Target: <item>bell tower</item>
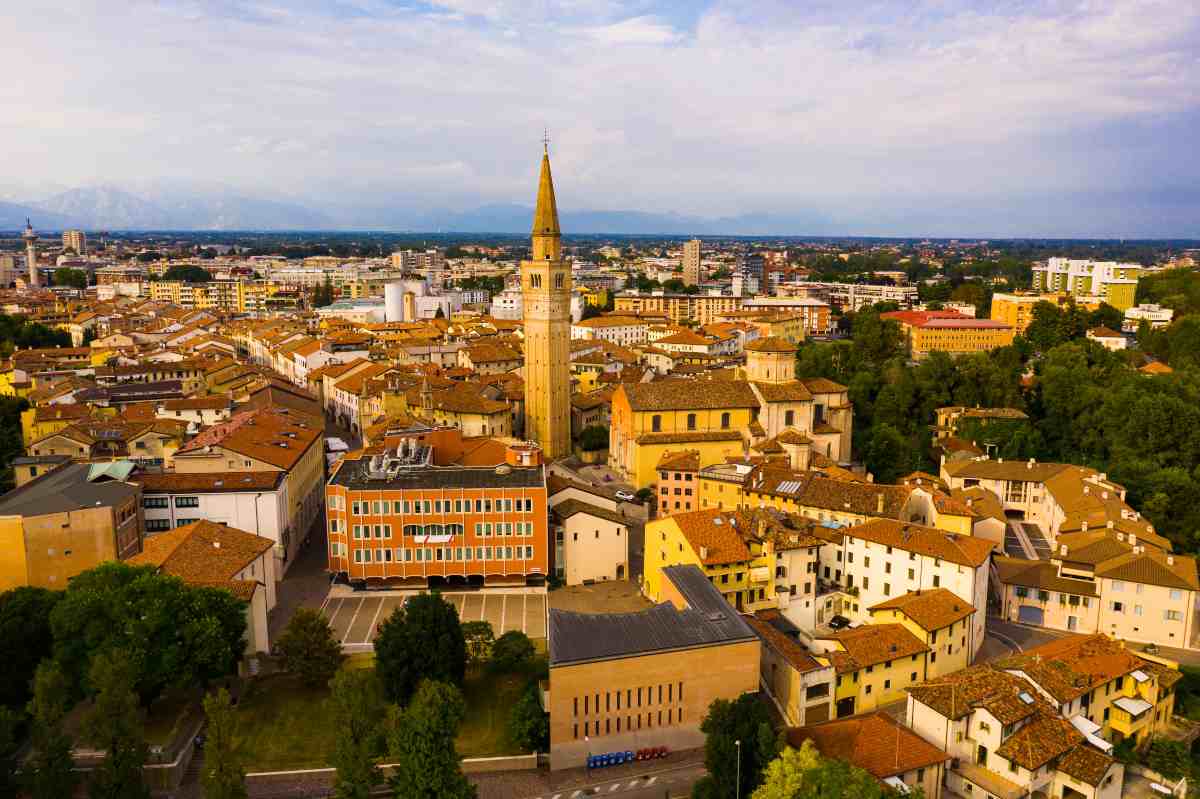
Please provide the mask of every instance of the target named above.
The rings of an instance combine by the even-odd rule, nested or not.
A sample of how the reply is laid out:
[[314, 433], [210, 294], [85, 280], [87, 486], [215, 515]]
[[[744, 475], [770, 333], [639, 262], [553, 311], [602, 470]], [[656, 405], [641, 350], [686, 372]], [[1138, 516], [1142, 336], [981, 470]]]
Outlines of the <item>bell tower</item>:
[[520, 265], [523, 302], [525, 362], [525, 436], [541, 445], [546, 461], [568, 456], [571, 451], [570, 424], [570, 299], [572, 284], [570, 265], [561, 259], [561, 237], [547, 144], [544, 150], [532, 230], [532, 257]]

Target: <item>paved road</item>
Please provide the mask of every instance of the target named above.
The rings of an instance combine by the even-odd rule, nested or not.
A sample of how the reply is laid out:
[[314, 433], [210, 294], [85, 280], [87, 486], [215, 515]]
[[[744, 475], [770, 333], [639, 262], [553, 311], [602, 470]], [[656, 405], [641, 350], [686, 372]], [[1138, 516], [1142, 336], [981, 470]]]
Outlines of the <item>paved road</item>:
[[672, 799], [689, 796], [693, 785], [707, 773], [702, 763], [694, 763], [667, 770], [646, 773], [636, 776], [628, 776], [540, 794], [528, 799], [584, 799], [588, 797], [617, 797], [621, 799]]
[[[999, 620], [991, 617], [987, 621], [987, 634], [989, 640], [996, 640], [1011, 648], [1015, 645], [1019, 651], [1023, 651], [1072, 634], [1072, 633]], [[1200, 666], [1200, 650], [1158, 646], [1157, 654], [1188, 666]], [[1140, 651], [1148, 645], [1131, 641], [1126, 644], [1131, 649]]]

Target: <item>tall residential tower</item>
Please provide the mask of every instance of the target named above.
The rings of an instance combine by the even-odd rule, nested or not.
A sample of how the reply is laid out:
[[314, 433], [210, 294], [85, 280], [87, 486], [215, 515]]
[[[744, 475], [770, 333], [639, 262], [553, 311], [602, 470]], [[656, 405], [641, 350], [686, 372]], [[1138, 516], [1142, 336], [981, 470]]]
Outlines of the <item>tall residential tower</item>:
[[570, 416], [570, 298], [572, 286], [571, 267], [561, 257], [561, 236], [547, 148], [543, 155], [536, 207], [533, 221], [531, 258], [521, 264], [525, 347], [525, 436], [539, 444], [547, 461], [568, 456], [571, 451]]
[[699, 284], [701, 277], [700, 271], [701, 263], [701, 243], [699, 239], [693, 239], [684, 243], [683, 248], [682, 268], [683, 272], [683, 282], [689, 286]]

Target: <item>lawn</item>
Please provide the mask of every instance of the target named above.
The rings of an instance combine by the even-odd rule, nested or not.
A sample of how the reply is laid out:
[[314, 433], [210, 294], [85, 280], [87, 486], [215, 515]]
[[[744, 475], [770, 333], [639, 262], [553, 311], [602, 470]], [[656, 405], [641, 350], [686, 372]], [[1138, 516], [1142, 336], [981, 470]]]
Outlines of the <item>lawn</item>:
[[[307, 689], [292, 675], [280, 674], [259, 679], [243, 696], [237, 708], [238, 726], [236, 736], [247, 768], [250, 772], [328, 767], [337, 732], [332, 723], [328, 688]], [[527, 675], [492, 675], [470, 674], [463, 689], [468, 712], [457, 738], [458, 753], [464, 757], [483, 757], [520, 753], [506, 734], [508, 713], [528, 683]], [[372, 655], [349, 658], [343, 668], [371, 668]]]

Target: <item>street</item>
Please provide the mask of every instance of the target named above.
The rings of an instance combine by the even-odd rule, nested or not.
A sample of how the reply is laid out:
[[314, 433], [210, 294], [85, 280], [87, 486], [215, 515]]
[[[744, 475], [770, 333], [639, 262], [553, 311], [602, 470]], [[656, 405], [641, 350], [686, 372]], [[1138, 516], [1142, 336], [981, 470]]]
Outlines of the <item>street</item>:
[[[703, 763], [689, 763], [658, 771], [652, 771], [636, 776], [630, 776], [539, 794], [527, 799], [581, 799], [593, 796], [614, 796], [623, 799], [662, 799], [689, 796], [693, 785], [705, 775], [706, 771]], [[593, 772], [598, 776], [600, 772]]]

